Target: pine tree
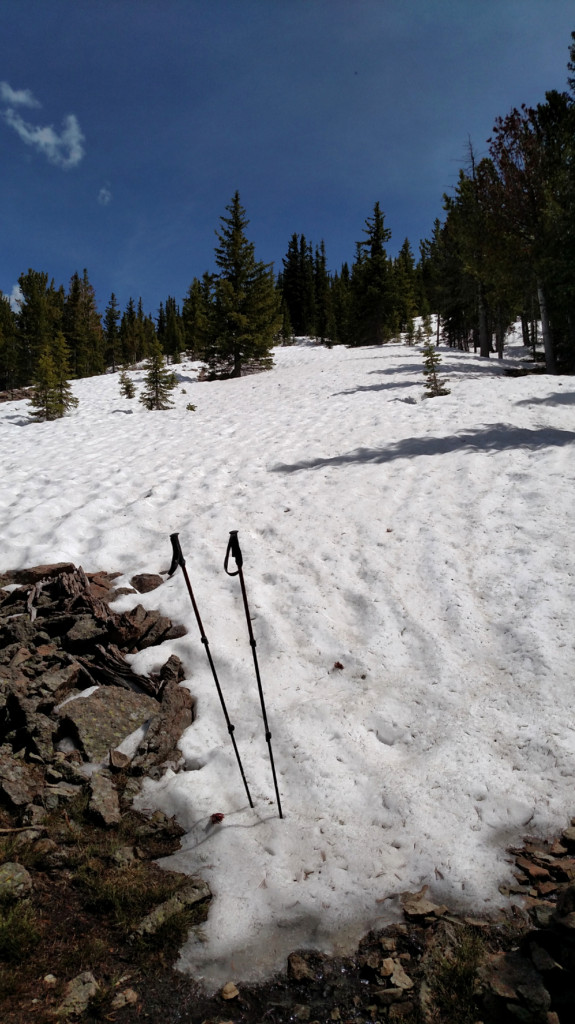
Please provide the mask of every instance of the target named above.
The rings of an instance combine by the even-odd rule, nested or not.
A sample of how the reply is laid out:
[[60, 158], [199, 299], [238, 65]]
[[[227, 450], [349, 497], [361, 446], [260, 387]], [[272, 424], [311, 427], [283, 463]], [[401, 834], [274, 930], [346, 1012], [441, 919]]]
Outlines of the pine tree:
[[53, 358], [47, 348], [38, 358], [30, 403], [33, 408], [32, 415], [37, 421], [52, 420], [56, 418], [57, 391], [57, 378]]
[[18, 347], [15, 317], [8, 298], [0, 292], [0, 390], [11, 390], [16, 387], [18, 378]]
[[168, 370], [164, 364], [164, 357], [159, 342], [155, 339], [144, 367], [147, 371], [144, 381], [144, 389], [140, 397], [140, 401], [148, 410], [163, 410], [168, 408], [173, 404], [169, 397], [170, 391], [176, 387], [177, 379], [174, 373]]
[[54, 339], [50, 348], [50, 354], [52, 358], [54, 367], [56, 392], [54, 405], [56, 418], [62, 417], [68, 410], [78, 405], [78, 399], [73, 395], [69, 381], [70, 374], [69, 351], [63, 332], [59, 332]]
[[16, 384], [20, 386], [32, 383], [35, 378], [39, 358], [50, 345], [61, 324], [65, 296], [62, 288], [56, 289], [53, 280], [49, 282], [48, 274], [29, 269], [27, 273], [20, 275], [18, 281], [22, 296], [16, 316], [16, 331], [18, 355], [17, 360], [17, 379]]
[[84, 269], [82, 278], [76, 271], [71, 278], [69, 291], [64, 303], [62, 327], [70, 352], [72, 372], [75, 377], [85, 377], [101, 373], [104, 369], [103, 346], [104, 339], [100, 315], [97, 309], [94, 289], [89, 281], [87, 270]]
[[383, 213], [378, 202], [374, 206], [373, 217], [367, 219], [364, 231], [367, 236], [365, 241], [357, 243], [356, 259], [353, 267], [351, 280], [352, 302], [353, 344], [362, 345], [383, 344], [391, 339], [395, 325], [395, 314], [392, 287], [392, 267], [386, 253], [385, 244], [391, 237], [391, 232], [385, 226]]
[[134, 398], [136, 393], [134, 382], [129, 376], [125, 368], [123, 368], [120, 374], [119, 379], [120, 390], [123, 397], [130, 399]]
[[215, 260], [219, 272], [215, 275], [212, 314], [210, 318], [210, 331], [204, 357], [212, 373], [238, 377], [248, 368], [266, 369], [272, 366], [271, 349], [279, 333], [281, 320], [272, 267], [255, 259], [254, 246], [246, 237], [245, 230], [248, 222], [237, 191], [227, 209], [229, 215], [221, 217], [221, 230], [216, 232], [219, 242], [215, 250]]
[[424, 345], [423, 349], [424, 363], [425, 388], [427, 392], [427, 397], [432, 397], [446, 395], [450, 393], [450, 389], [446, 388], [437, 376], [437, 368], [441, 361], [441, 357], [435, 345], [428, 339]]
[[170, 357], [172, 362], [179, 363], [181, 360], [181, 353], [184, 348], [184, 329], [181, 315], [177, 304], [175, 298], [168, 296], [165, 306], [165, 329], [163, 339], [159, 339], [164, 352]]
[[212, 326], [213, 310], [213, 275], [205, 273], [202, 279], [194, 278], [185, 296], [182, 308], [182, 320], [184, 333], [183, 344], [190, 357], [196, 359], [205, 358], [206, 349], [213, 334]]
[[113, 292], [104, 313], [104, 323], [103, 323], [105, 347], [104, 354], [104, 361], [106, 366], [111, 367], [114, 373], [121, 356], [120, 351], [120, 334], [119, 330], [120, 312], [116, 297]]

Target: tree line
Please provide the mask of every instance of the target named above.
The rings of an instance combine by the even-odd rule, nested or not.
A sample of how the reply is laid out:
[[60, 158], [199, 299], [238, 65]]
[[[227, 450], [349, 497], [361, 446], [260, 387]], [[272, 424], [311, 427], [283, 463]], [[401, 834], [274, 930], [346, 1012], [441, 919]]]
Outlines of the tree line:
[[7, 297], [0, 293], [0, 391], [34, 384], [40, 366], [52, 361], [57, 378], [90, 376], [142, 361], [159, 348], [169, 362], [178, 362], [183, 352], [204, 362], [208, 376], [238, 376], [247, 370], [270, 367], [273, 344], [311, 334], [327, 344], [366, 345], [383, 344], [402, 333], [413, 339], [413, 318], [437, 313], [448, 345], [502, 356], [506, 331], [517, 318], [521, 320], [525, 345], [531, 346], [535, 357], [539, 323], [547, 372], [575, 372], [575, 32], [569, 50], [567, 92], [548, 91], [544, 104], [514, 110], [495, 122], [486, 157], [478, 160], [470, 142], [466, 168], [461, 169], [453, 194], [443, 196], [445, 218], [435, 222], [431, 236], [421, 243], [417, 263], [407, 238], [395, 258], [386, 251], [391, 236], [378, 201], [368, 217], [351, 266], [345, 262], [337, 272], [328, 271], [324, 241], [315, 245], [302, 234], [292, 234], [279, 274], [257, 258], [245, 231], [249, 222], [237, 191], [222, 216], [215, 253], [216, 271], [193, 279], [181, 304], [169, 295], [154, 316], [144, 312], [142, 300], [130, 299], [122, 311], [113, 293], [102, 315], [86, 271], [73, 274], [67, 291], [42, 272], [30, 269], [19, 277], [21, 300], [14, 311]]

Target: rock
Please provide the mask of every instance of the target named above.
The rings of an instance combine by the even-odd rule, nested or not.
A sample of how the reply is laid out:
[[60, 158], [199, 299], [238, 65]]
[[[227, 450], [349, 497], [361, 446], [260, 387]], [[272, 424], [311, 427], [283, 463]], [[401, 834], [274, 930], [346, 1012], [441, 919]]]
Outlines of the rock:
[[392, 985], [403, 990], [408, 990], [413, 988], [413, 982], [405, 972], [401, 964], [396, 960], [391, 977], [391, 981]]
[[153, 935], [164, 922], [177, 913], [209, 898], [211, 894], [209, 887], [203, 879], [196, 878], [191, 880], [171, 898], [158, 906], [148, 915], [144, 918], [136, 928], [135, 933], [139, 935]]
[[44, 672], [37, 678], [33, 688], [43, 696], [49, 696], [53, 698], [55, 702], [62, 700], [76, 685], [80, 672], [80, 666], [75, 662], [59, 670]]
[[170, 619], [163, 616], [156, 610], [147, 610], [141, 605], [137, 605], [134, 609], [117, 617], [112, 630], [114, 642], [122, 646], [132, 647], [136, 644], [140, 650], [169, 639], [175, 639], [184, 635], [186, 631], [183, 626], [174, 626]]
[[61, 1017], [80, 1016], [87, 1008], [90, 1001], [99, 991], [99, 986], [92, 972], [86, 971], [74, 978], [67, 986], [65, 998], [55, 1012], [55, 1016]]
[[53, 564], [41, 565], [25, 569], [15, 570], [10, 570], [4, 573], [0, 578], [0, 584], [6, 585], [7, 583], [24, 585], [29, 584], [34, 585], [42, 580], [55, 577], [63, 573], [73, 573], [76, 567], [71, 563], [55, 563]]
[[425, 893], [427, 890], [428, 886], [424, 886], [420, 892], [414, 893], [404, 893], [401, 898], [401, 904], [404, 914], [409, 917], [424, 917], [430, 915], [439, 916], [444, 912], [444, 908], [434, 904], [425, 898]]
[[221, 991], [221, 995], [224, 1000], [229, 1000], [237, 998], [240, 994], [238, 989], [233, 982], [227, 982], [224, 986]]
[[25, 764], [16, 762], [11, 755], [0, 755], [0, 797], [4, 797], [16, 808], [22, 807], [32, 803], [42, 790], [42, 782], [36, 771]]
[[183, 732], [193, 723], [193, 699], [189, 691], [170, 679], [164, 688], [160, 708], [156, 703], [156, 714], [152, 719], [145, 737], [133, 759], [133, 767], [140, 767], [163, 763], [173, 754]]
[[26, 898], [32, 890], [32, 879], [29, 873], [24, 866], [16, 862], [6, 862], [0, 866], [0, 903], [22, 899]]
[[498, 952], [489, 956], [487, 960], [479, 969], [478, 974], [488, 993], [507, 1003], [515, 1003], [537, 1013], [547, 1012], [551, 1005], [551, 998], [533, 964], [518, 952]]
[[288, 958], [288, 976], [294, 980], [299, 981], [306, 979], [314, 979], [314, 972], [304, 958], [300, 955], [296, 953], [291, 953]]
[[107, 635], [107, 626], [106, 622], [98, 621], [93, 615], [80, 615], [76, 619], [72, 627], [67, 631], [66, 636], [67, 646], [72, 650], [82, 651], [93, 648], [95, 644], [103, 640]]
[[44, 976], [43, 980], [47, 987], [52, 988], [57, 984], [57, 977], [50, 973]]
[[563, 831], [562, 836], [562, 840], [568, 848], [573, 848], [575, 845], [575, 826], [572, 825]]
[[147, 593], [152, 591], [162, 585], [164, 581], [160, 575], [143, 573], [133, 576], [129, 581], [138, 593]]
[[109, 760], [110, 768], [116, 771], [123, 771], [130, 763], [130, 757], [118, 750], [112, 749], [109, 752]]
[[117, 993], [117, 994], [112, 1001], [111, 1008], [115, 1010], [120, 1009], [128, 1005], [133, 1005], [137, 1003], [139, 998], [138, 994], [133, 988], [128, 988], [121, 992]]
[[117, 747], [124, 739], [156, 714], [158, 710], [158, 703], [153, 698], [116, 687], [101, 687], [88, 697], [76, 699], [65, 704], [59, 713], [62, 724], [77, 735], [78, 741], [88, 760], [100, 763], [106, 756], [111, 748]]
[[89, 812], [100, 820], [107, 828], [121, 823], [121, 817], [118, 794], [111, 780], [97, 772], [92, 777], [89, 784], [90, 793]]
[[402, 999], [404, 989], [397, 987], [395, 988], [384, 988], [375, 990], [373, 994], [378, 1003], [382, 1006], [389, 1006], [393, 1003], [400, 1001]]

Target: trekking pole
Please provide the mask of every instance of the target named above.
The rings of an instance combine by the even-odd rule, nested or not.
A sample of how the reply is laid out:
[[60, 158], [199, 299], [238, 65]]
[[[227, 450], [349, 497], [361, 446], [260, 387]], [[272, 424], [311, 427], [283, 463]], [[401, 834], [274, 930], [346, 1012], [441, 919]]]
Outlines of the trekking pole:
[[[224, 563], [224, 569], [229, 576], [239, 576], [249, 635], [249, 640], [252, 652], [256, 677], [258, 688], [265, 731], [265, 736], [268, 748], [278, 809], [280, 818], [283, 818], [282, 810], [272, 750], [271, 743], [271, 734], [268, 724], [256, 650], [256, 641], [253, 633], [243, 573], [243, 558], [238, 539], [238, 530], [231, 531]], [[230, 553], [236, 562], [237, 570], [231, 573], [228, 569], [228, 564]]]
[[209, 642], [205, 634], [202, 622], [193, 592], [179, 540], [178, 532], [170, 535], [173, 552], [172, 562], [168, 574], [168, 578], [174, 574], [178, 566], [181, 567], [187, 587], [197, 622], [200, 631], [201, 641], [204, 646], [224, 715], [250, 806], [254, 807], [248, 786], [234, 735], [234, 726], [230, 720], [209, 647]]

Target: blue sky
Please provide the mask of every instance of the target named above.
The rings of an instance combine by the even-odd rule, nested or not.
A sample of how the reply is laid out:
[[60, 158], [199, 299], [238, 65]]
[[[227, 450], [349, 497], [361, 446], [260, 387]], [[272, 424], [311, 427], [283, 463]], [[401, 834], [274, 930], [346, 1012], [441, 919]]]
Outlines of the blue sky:
[[542, 102], [546, 89], [565, 89], [570, 32], [575, 29], [575, 8], [570, 0], [304, 0], [0, 0], [0, 290], [10, 295], [20, 273], [30, 268], [45, 271], [66, 288], [73, 273], [87, 268], [102, 310], [114, 290], [123, 308], [130, 295], [143, 298], [144, 308], [153, 313], [168, 294], [181, 301], [193, 277], [212, 267], [216, 227], [236, 188], [251, 220], [247, 232], [258, 257], [280, 268], [292, 233], [303, 233], [316, 244], [324, 238], [330, 270], [352, 259], [366, 219], [379, 200], [392, 234], [391, 253], [408, 237], [415, 251], [442, 212], [442, 194], [454, 185], [470, 138], [481, 156], [495, 118], [518, 104]]

